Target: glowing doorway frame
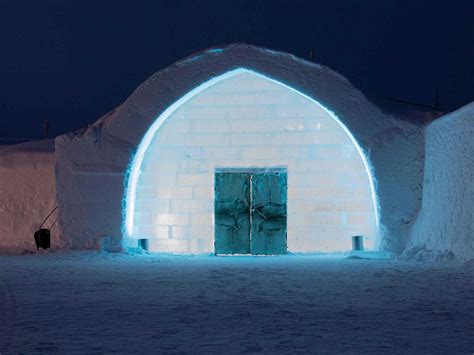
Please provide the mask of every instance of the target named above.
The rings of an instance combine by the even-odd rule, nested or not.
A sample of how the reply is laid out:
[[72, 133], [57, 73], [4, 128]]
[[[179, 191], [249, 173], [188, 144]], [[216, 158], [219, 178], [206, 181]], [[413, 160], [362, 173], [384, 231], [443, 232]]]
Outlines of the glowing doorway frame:
[[[300, 95], [321, 108], [335, 120], [348, 136], [356, 148], [359, 155], [363, 161], [369, 180], [370, 187], [375, 214], [375, 221], [378, 234], [380, 233], [379, 222], [379, 210], [372, 170], [367, 158], [362, 149], [354, 137], [348, 129], [334, 113], [309, 96], [281, 82], [249, 69], [243, 68], [238, 68], [227, 72], [211, 79], [199, 85], [187, 93], [167, 108], [152, 124], [145, 134], [132, 160], [129, 170], [128, 178], [126, 182], [127, 188], [125, 198], [125, 222], [123, 228], [124, 239], [123, 237], [124, 247], [128, 247], [133, 236], [136, 192], [138, 180], [141, 173], [141, 167], [145, 153], [156, 133], [167, 119], [182, 105], [203, 91], [224, 80], [242, 73], [249, 73], [270, 81]], [[379, 235], [374, 236], [374, 248], [378, 249]]]

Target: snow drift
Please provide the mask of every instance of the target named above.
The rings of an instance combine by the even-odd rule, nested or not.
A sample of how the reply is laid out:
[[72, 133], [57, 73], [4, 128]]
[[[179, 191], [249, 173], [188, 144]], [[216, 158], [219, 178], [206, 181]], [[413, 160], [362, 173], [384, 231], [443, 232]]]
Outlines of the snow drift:
[[426, 148], [422, 204], [420, 213], [412, 231], [412, 236], [404, 256], [408, 258], [429, 259], [449, 258], [452, 253], [454, 257], [464, 260], [474, 259], [474, 136], [474, 102], [431, 123], [426, 130]]
[[[43, 220], [56, 205], [54, 169], [55, 162], [54, 139], [38, 142], [31, 142], [8, 146], [0, 146], [0, 252], [20, 252], [26, 250], [35, 250], [35, 245], [33, 235]], [[52, 246], [58, 246], [59, 242], [53, 228], [51, 239]]]

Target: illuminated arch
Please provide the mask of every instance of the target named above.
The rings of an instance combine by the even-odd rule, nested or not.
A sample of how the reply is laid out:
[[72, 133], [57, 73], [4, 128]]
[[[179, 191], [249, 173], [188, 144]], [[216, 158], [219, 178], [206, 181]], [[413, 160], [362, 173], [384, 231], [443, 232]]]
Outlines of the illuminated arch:
[[354, 137], [348, 129], [334, 113], [309, 96], [281, 82], [259, 73], [245, 68], [240, 68], [226, 72], [203, 83], [187, 93], [167, 108], [151, 125], [141, 141], [130, 165], [128, 177], [126, 185], [126, 192], [124, 204], [124, 219], [123, 228], [124, 242], [126, 246], [135, 246], [136, 242], [134, 238], [133, 232], [135, 221], [136, 194], [137, 186], [142, 170], [142, 164], [146, 153], [153, 139], [166, 120], [184, 104], [198, 95], [198, 94], [222, 81], [243, 73], [249, 73], [269, 81], [287, 89], [301, 96], [315, 104], [326, 112], [344, 131], [350, 139], [357, 151], [364, 165], [369, 183], [376, 227], [379, 229], [379, 213], [378, 204], [371, 167], [367, 157], [362, 149]]

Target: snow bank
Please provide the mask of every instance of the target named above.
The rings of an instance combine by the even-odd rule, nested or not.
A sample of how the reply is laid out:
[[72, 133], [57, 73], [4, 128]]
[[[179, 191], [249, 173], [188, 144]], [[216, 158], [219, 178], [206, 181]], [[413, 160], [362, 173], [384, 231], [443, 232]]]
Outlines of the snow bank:
[[419, 216], [412, 232], [412, 236], [404, 256], [418, 255], [418, 258], [427, 255], [430, 259], [434, 255], [439, 255], [451, 252], [458, 258], [462, 260], [474, 259], [474, 123], [474, 102], [454, 112], [442, 117], [429, 125], [426, 131], [426, 150], [424, 182], [422, 206]]
[[[33, 235], [47, 214], [56, 206], [54, 168], [55, 161], [54, 140], [48, 140], [39, 142], [31, 142], [20, 144], [0, 147], [0, 252], [18, 252], [35, 249]], [[58, 246], [59, 242], [54, 229], [52, 229], [52, 246]]]

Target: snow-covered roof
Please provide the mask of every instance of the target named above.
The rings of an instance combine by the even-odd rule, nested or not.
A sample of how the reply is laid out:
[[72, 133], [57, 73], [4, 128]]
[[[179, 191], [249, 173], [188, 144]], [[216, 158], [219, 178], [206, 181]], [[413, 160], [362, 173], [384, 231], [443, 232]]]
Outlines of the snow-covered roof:
[[120, 107], [105, 116], [87, 130], [79, 130], [76, 134], [91, 134], [97, 129], [126, 142], [137, 145], [150, 125], [167, 107], [194, 88], [214, 77], [237, 68], [247, 68], [284, 83], [313, 98], [334, 112], [355, 135], [359, 141], [367, 141], [374, 135], [393, 125], [394, 116], [382, 112], [377, 106], [373, 104], [343, 76], [327, 67], [298, 58], [290, 54], [243, 44], [233, 44], [225, 47], [208, 49], [192, 55], [156, 73], [142, 83]]

